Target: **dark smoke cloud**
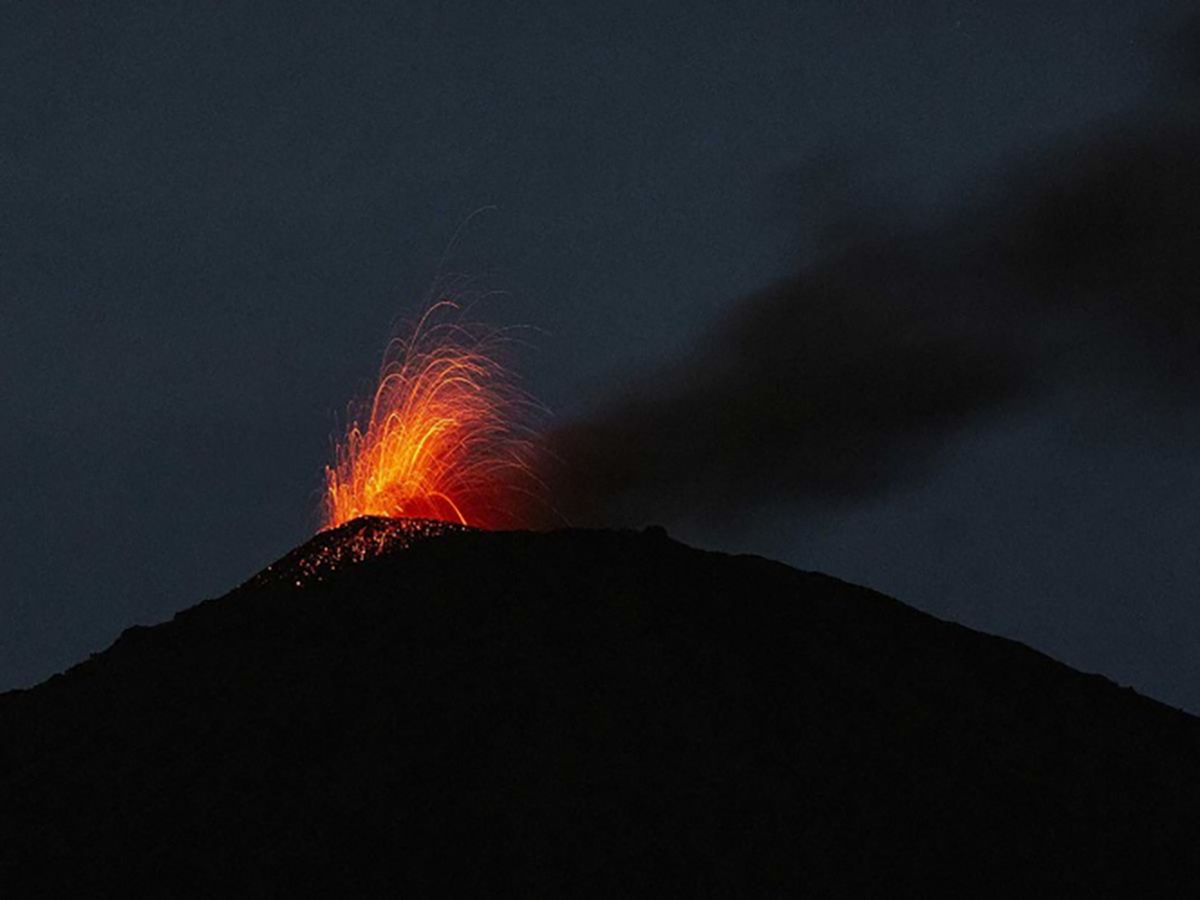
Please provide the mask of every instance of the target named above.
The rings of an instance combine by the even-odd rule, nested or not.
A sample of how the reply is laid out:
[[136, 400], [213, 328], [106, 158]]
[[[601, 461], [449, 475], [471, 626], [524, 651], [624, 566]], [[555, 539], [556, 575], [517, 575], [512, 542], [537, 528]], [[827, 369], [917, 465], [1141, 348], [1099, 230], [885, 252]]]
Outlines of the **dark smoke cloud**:
[[893, 215], [846, 213], [857, 204], [826, 203], [825, 252], [788, 279], [735, 303], [691, 354], [619, 392], [591, 417], [557, 429], [549, 442], [561, 466], [554, 493], [571, 522], [634, 523], [656, 518], [733, 520], [761, 506], [852, 502], [879, 494], [926, 472], [949, 439], [972, 421], [1036, 399], [1063, 381], [1139, 383], [1161, 397], [1191, 405], [1200, 373], [1200, 133], [1196, 27], [1184, 50], [1152, 99], [1134, 114], [1031, 155], [969, 192], [960, 209], [935, 226], [913, 224]]
[[567, 496], [568, 516], [627, 519], [645, 515], [723, 517], [766, 503], [853, 498], [873, 494], [913, 471], [929, 458], [931, 449], [974, 412], [1019, 399], [1028, 389], [1023, 351], [962, 300], [951, 275], [898, 241], [858, 248], [739, 303], [686, 361], [646, 381], [591, 420], [565, 427], [553, 437], [556, 454], [575, 476], [557, 496]]

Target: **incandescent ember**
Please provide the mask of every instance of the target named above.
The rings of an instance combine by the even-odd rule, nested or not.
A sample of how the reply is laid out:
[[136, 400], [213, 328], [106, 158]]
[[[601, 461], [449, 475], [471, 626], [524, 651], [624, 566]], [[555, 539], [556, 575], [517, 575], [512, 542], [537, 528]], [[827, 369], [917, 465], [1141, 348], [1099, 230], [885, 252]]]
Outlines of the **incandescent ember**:
[[370, 559], [406, 549], [417, 542], [473, 529], [459, 524], [429, 519], [393, 518], [365, 516], [323, 532], [261, 572], [249, 582], [249, 586], [286, 585], [301, 588], [327, 580], [340, 570]]

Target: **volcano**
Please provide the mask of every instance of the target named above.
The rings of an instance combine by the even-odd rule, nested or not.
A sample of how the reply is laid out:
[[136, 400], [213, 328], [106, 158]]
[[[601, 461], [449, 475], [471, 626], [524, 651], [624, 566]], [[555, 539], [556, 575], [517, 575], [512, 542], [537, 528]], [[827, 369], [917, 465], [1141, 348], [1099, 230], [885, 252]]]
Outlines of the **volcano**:
[[1098, 677], [1074, 671], [1024, 646], [933, 618], [873, 591], [766, 560], [692, 549], [656, 529], [633, 531], [486, 532], [457, 527], [359, 520], [323, 534], [225, 596], [199, 604], [161, 625], [130, 628], [106, 651], [34, 688], [0, 695], [0, 897], [729, 896], [1183, 896], [1195, 889], [1200, 831], [1200, 721]]

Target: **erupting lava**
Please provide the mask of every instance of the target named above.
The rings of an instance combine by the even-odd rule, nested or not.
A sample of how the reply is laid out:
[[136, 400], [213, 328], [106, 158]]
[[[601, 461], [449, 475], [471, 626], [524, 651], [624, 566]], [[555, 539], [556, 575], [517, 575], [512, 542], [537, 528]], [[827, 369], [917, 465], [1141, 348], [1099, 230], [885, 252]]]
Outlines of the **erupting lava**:
[[531, 493], [533, 444], [526, 422], [535, 406], [498, 359], [506, 339], [503, 332], [460, 321], [458, 304], [442, 299], [431, 306], [406, 338], [393, 338], [385, 353], [378, 383], [364, 421], [352, 420], [345, 436], [336, 446], [334, 465], [326, 467], [322, 528], [329, 529], [365, 515], [442, 521], [487, 528], [520, 522], [518, 509]]

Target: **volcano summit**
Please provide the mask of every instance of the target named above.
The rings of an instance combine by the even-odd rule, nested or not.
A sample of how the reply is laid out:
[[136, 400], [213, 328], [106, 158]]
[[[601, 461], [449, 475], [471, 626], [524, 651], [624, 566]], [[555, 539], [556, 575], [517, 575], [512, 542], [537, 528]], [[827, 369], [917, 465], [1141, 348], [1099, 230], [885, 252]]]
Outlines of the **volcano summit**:
[[1112, 896], [1182, 895], [1200, 874], [1200, 721], [1007, 641], [932, 618], [872, 591], [758, 558], [692, 550], [657, 531], [484, 532], [446, 525], [410, 533], [383, 520], [359, 520], [322, 535], [247, 583], [153, 628], [132, 627], [108, 650], [32, 689], [0, 695], [0, 891], [3, 897], [726, 896]]

